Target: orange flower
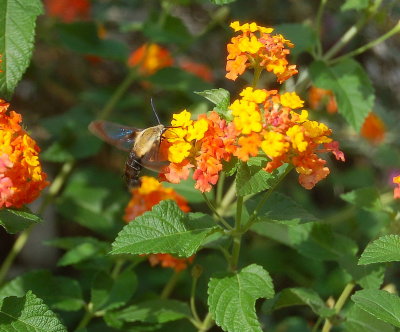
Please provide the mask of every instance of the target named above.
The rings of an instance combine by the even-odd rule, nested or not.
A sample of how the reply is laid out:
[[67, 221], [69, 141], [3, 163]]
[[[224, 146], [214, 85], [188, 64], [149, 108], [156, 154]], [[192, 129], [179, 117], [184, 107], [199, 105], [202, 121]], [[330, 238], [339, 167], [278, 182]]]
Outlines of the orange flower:
[[[126, 222], [130, 222], [147, 211], [151, 210], [152, 207], [160, 202], [160, 201], [168, 199], [174, 200], [178, 205], [182, 211], [186, 212], [191, 211], [185, 198], [178, 194], [174, 189], [165, 187], [156, 179], [152, 177], [144, 176], [141, 179], [141, 187], [135, 188], [131, 191], [132, 197], [125, 210], [125, 214], [123, 218]], [[152, 266], [159, 264], [163, 267], [169, 267], [175, 269], [176, 271], [180, 271], [186, 268], [188, 263], [193, 262], [193, 256], [189, 258], [177, 258], [169, 254], [163, 253], [158, 254], [152, 254], [148, 256], [149, 261]], [[2, 164], [0, 158], [0, 169]]]
[[319, 88], [312, 86], [309, 91], [309, 103], [311, 108], [313, 109], [317, 109], [321, 108], [325, 106], [328, 113], [332, 114], [337, 112], [337, 105], [335, 97], [332, 91]]
[[182, 69], [199, 77], [205, 81], [208, 82], [212, 82], [213, 80], [213, 74], [210, 68], [204, 64], [198, 63], [188, 60], [182, 60], [179, 65]]
[[90, 1], [86, 0], [45, 0], [46, 9], [49, 15], [50, 16], [58, 18], [65, 23], [70, 23], [77, 20], [84, 20], [89, 18], [90, 11], [91, 7]]
[[0, 99], [0, 208], [7, 207], [14, 207], [19, 208], [26, 204], [30, 203], [38, 197], [40, 193], [48, 184], [46, 180], [46, 174], [42, 171], [38, 156], [40, 150], [36, 143], [23, 129], [20, 124], [23, 121], [21, 115], [13, 111], [7, 112], [9, 104]]
[[397, 177], [394, 177], [392, 181], [393, 181], [393, 182], [396, 186], [394, 190], [394, 197], [395, 199], [399, 199], [400, 197], [400, 176], [395, 176]]
[[290, 53], [289, 48], [295, 46], [288, 40], [286, 40], [281, 34], [271, 35], [272, 29], [259, 26], [255, 23], [246, 23], [241, 25], [237, 20], [229, 25], [237, 32], [241, 32], [241, 34], [232, 38], [227, 47], [228, 52], [226, 70], [227, 70], [226, 79], [236, 80], [239, 75], [243, 74], [246, 68], [250, 67], [259, 70], [266, 70], [275, 74], [279, 83], [283, 82], [298, 72], [295, 65], [290, 65], [286, 58]]
[[145, 44], [133, 52], [131, 54], [128, 60], [128, 66], [133, 67], [137, 66], [139, 71], [141, 75], [147, 76], [153, 74], [162, 68], [171, 66], [173, 63], [173, 59], [168, 50], [156, 44]]
[[385, 125], [381, 119], [374, 113], [370, 112], [366, 118], [361, 129], [361, 136], [362, 136], [369, 141], [374, 144], [378, 144], [382, 142], [383, 141], [385, 137], [386, 129]]

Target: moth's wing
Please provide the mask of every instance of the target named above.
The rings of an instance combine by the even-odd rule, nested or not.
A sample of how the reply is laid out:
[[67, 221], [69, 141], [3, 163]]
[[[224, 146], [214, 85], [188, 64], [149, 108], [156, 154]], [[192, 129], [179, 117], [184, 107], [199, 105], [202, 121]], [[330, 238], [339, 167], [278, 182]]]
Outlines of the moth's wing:
[[160, 153], [160, 146], [159, 142], [155, 142], [149, 152], [142, 157], [140, 161], [141, 164], [146, 168], [156, 172], [160, 172], [163, 168], [169, 164], [168, 160]]
[[133, 127], [125, 126], [116, 123], [100, 120], [90, 122], [88, 129], [96, 136], [106, 142], [122, 150], [126, 151], [130, 151], [133, 145], [135, 139], [137, 135], [143, 129], [138, 129]]

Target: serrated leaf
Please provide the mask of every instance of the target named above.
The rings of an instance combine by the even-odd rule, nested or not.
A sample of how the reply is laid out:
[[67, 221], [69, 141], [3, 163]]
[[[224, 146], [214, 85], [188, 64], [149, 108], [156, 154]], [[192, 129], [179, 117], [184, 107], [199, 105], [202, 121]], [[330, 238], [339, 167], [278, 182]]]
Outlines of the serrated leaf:
[[274, 299], [265, 302], [262, 309], [276, 310], [278, 309], [292, 306], [305, 305], [309, 306], [314, 313], [323, 318], [329, 317], [335, 314], [335, 310], [326, 306], [326, 304], [314, 290], [305, 288], [287, 288], [282, 291], [276, 295]]
[[363, 265], [368, 264], [388, 262], [396, 261], [400, 261], [400, 235], [389, 235], [383, 236], [367, 245], [359, 260], [358, 264]]
[[111, 254], [117, 254], [126, 253], [133, 254], [168, 253], [177, 255], [183, 257], [190, 257], [195, 253], [202, 243], [205, 238], [217, 228], [211, 218], [207, 215], [199, 213], [194, 213], [184, 214], [174, 201], [162, 201], [150, 211], [145, 213], [124, 227], [112, 245], [112, 249]]
[[271, 298], [274, 294], [273, 284], [268, 272], [258, 265], [254, 264], [242, 269], [239, 273], [229, 274], [219, 277], [214, 277], [210, 279], [208, 290], [208, 303], [210, 312], [217, 325], [226, 331], [234, 332], [235, 331], [262, 331], [255, 310], [255, 301], [259, 298]]
[[281, 166], [278, 170], [271, 173], [266, 172], [263, 168], [268, 160], [264, 157], [254, 157], [249, 159], [246, 163], [241, 162], [238, 166], [237, 174], [236, 179], [236, 190], [238, 195], [243, 196], [257, 193], [270, 188], [274, 183], [281, 173], [286, 169], [287, 165]]
[[33, 214], [29, 209], [26, 208], [22, 209], [0, 209], [0, 225], [3, 226], [8, 233], [14, 234], [23, 230], [35, 224], [42, 222], [42, 220], [38, 215]]
[[353, 305], [345, 314], [345, 321], [343, 324], [344, 330], [347, 332], [394, 332], [394, 327], [380, 320], [369, 314], [355, 305]]
[[362, 290], [355, 293], [351, 298], [356, 305], [370, 314], [383, 321], [393, 325], [400, 328], [400, 300], [399, 296], [387, 292], [382, 290], [375, 290], [369, 289], [367, 290]]
[[0, 301], [0, 330], [3, 332], [27, 331], [32, 332], [67, 332], [67, 330], [52, 311], [45, 305], [41, 299], [37, 297], [30, 291], [23, 297], [8, 297]]
[[[257, 216], [256, 222], [264, 222], [279, 223], [291, 225], [310, 222], [319, 220], [317, 218], [303, 208], [296, 202], [286, 195], [276, 192], [274, 192], [260, 209]], [[246, 201], [245, 204], [247, 210], [250, 214], [256, 207], [262, 196], [258, 195]]]
[[341, 8], [341, 11], [345, 11], [354, 9], [358, 11], [364, 9], [366, 9], [370, 4], [370, 0], [347, 0], [342, 4]]
[[41, 270], [37, 270], [25, 274], [14, 279], [3, 286], [0, 290], [0, 300], [10, 296], [22, 297], [29, 290], [33, 291], [38, 296], [50, 307], [53, 309], [68, 311], [76, 311], [81, 309], [84, 303], [80, 286], [76, 280], [70, 278], [59, 276], [53, 276], [49, 271]]
[[349, 124], [355, 129], [359, 131], [367, 115], [373, 107], [375, 98], [374, 91], [370, 80], [364, 69], [355, 60], [347, 59], [333, 66], [329, 66], [319, 60], [311, 64], [310, 69], [310, 73], [313, 84], [317, 87], [333, 91], [337, 100], [339, 113], [343, 115]]
[[190, 309], [186, 303], [174, 300], [162, 299], [158, 299], [156, 300], [151, 300], [143, 302], [130, 306], [118, 311], [108, 312], [105, 316], [105, 320], [117, 328], [121, 328], [125, 322], [131, 322], [160, 323], [164, 323], [177, 320], [184, 318], [191, 317]]
[[360, 188], [344, 194], [341, 194], [340, 197], [344, 200], [360, 208], [371, 211], [377, 210], [379, 211], [383, 209], [383, 206], [380, 200], [380, 196], [378, 190], [374, 187], [369, 187], [365, 188]]
[[93, 281], [91, 292], [91, 301], [93, 305], [93, 311], [101, 310], [105, 311], [118, 308], [126, 304], [130, 299], [136, 290], [137, 286], [137, 277], [132, 271], [126, 270], [115, 279], [112, 278], [107, 274], [103, 272], [98, 273]]
[[2, 61], [0, 68], [3, 72], [0, 75], [0, 95], [4, 98], [10, 98], [17, 84], [29, 65], [33, 47], [36, 22], [37, 16], [43, 13], [43, 8], [40, 0], [2, 0], [0, 3], [0, 51]]
[[195, 92], [197, 94], [204, 97], [205, 98], [210, 101], [215, 105], [215, 109], [218, 114], [223, 118], [227, 120], [232, 120], [232, 115], [229, 111], [228, 108], [230, 104], [230, 92], [224, 89], [220, 88], [218, 89], [214, 89]]

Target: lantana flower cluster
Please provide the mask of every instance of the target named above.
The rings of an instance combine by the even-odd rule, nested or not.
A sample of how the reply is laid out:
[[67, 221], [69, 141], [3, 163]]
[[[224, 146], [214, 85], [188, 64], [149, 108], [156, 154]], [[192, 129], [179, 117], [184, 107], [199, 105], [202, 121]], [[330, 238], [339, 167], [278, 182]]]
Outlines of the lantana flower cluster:
[[246, 23], [242, 25], [237, 21], [231, 23], [230, 27], [241, 34], [233, 37], [227, 47], [228, 52], [226, 70], [227, 70], [226, 79], [236, 80], [238, 76], [243, 74], [246, 69], [250, 67], [255, 68], [264, 69], [275, 74], [279, 83], [283, 82], [298, 72], [295, 65], [289, 65], [287, 57], [290, 52], [289, 48], [294, 46], [290, 41], [286, 39], [280, 34], [271, 35], [274, 29], [260, 26], [255, 23]]
[[[187, 212], [191, 210], [185, 198], [178, 194], [174, 189], [165, 187], [156, 179], [152, 177], [144, 176], [141, 179], [141, 183], [140, 187], [133, 189], [131, 193], [132, 195], [130, 200], [125, 210], [124, 219], [127, 222], [135, 222], [134, 219], [147, 211], [150, 211], [154, 205], [158, 204], [160, 201], [168, 199], [175, 201], [182, 211]], [[158, 254], [152, 254], [148, 256], [149, 261], [151, 265], [155, 265], [159, 264], [163, 267], [168, 267], [173, 269], [176, 271], [180, 271], [186, 268], [188, 263], [193, 262], [193, 257], [187, 258], [178, 258], [166, 253], [160, 253]]]
[[[264, 168], [266, 172], [272, 172], [285, 163], [293, 165], [299, 174], [299, 182], [305, 189], [310, 189], [329, 174], [329, 169], [326, 165], [327, 161], [320, 157], [321, 153], [332, 152], [338, 160], [344, 161], [344, 155], [339, 149], [339, 144], [331, 139], [332, 131], [326, 125], [309, 119], [307, 110], [302, 110], [304, 103], [295, 92], [279, 94], [277, 90], [255, 89], [249, 86], [240, 93], [240, 97], [232, 102], [223, 118], [215, 111], [200, 115], [197, 120], [193, 120], [190, 113], [186, 110], [172, 116], [171, 127], [164, 135], [162, 148], [167, 151], [167, 158], [170, 163], [164, 170], [162, 177], [175, 184], [188, 177], [192, 168], [196, 188], [203, 192], [210, 191], [217, 182], [224, 163], [235, 157], [241, 162], [247, 162], [251, 157], [265, 156], [269, 159]], [[297, 72], [295, 66], [289, 64], [286, 58], [290, 51], [284, 46], [292, 47], [291, 42], [278, 35], [271, 36], [272, 29], [259, 26], [254, 23], [240, 25], [239, 22], [232, 22], [231, 27], [242, 34], [233, 38], [228, 46], [227, 77], [235, 80], [247, 67], [254, 67], [255, 75], [263, 70], [272, 71], [277, 75], [278, 81], [282, 82]]]
[[46, 175], [42, 170], [39, 158], [39, 148], [36, 143], [25, 131], [21, 126], [22, 119], [21, 115], [13, 111], [8, 112], [9, 104], [0, 98], [0, 208], [7, 207], [14, 207], [19, 208], [31, 202], [37, 198], [42, 190], [47, 186]]

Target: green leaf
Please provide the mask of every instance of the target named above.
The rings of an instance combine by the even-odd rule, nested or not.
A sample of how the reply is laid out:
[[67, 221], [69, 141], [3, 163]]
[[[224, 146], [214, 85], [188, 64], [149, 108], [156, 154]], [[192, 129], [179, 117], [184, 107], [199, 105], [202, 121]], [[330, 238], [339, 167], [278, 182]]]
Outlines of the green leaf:
[[271, 187], [282, 172], [286, 169], [287, 165], [286, 164], [282, 166], [277, 170], [272, 173], [266, 172], [263, 168], [267, 161], [267, 157], [251, 157], [247, 163], [241, 162], [239, 163], [237, 172], [236, 181], [236, 190], [238, 195], [243, 196], [260, 192]]
[[354, 9], [358, 11], [365, 9], [370, 5], [370, 0], [347, 0], [342, 4], [341, 9], [341, 11], [345, 11]]
[[360, 208], [371, 211], [377, 210], [380, 211], [384, 208], [380, 200], [380, 196], [378, 190], [374, 187], [368, 187], [364, 188], [357, 189], [347, 193], [340, 195], [341, 198], [346, 201]]
[[[315, 221], [319, 220], [307, 211], [296, 202], [286, 195], [276, 192], [274, 192], [260, 209], [255, 222], [262, 222], [277, 223], [293, 225]], [[262, 197], [262, 193], [248, 200], [244, 203], [249, 214], [255, 209], [258, 203]]]
[[2, 55], [0, 68], [3, 72], [0, 75], [0, 95], [3, 98], [10, 98], [18, 82], [21, 78], [29, 64], [33, 48], [36, 19], [38, 15], [42, 14], [43, 10], [42, 4], [40, 0], [2, 0], [0, 3], [0, 54]]
[[10, 296], [22, 297], [29, 289], [44, 301], [44, 303], [53, 309], [68, 311], [76, 311], [81, 309], [84, 303], [80, 286], [76, 280], [67, 277], [53, 276], [49, 271], [41, 270], [37, 270], [25, 274], [14, 279], [5, 285], [0, 290], [0, 300]]
[[289, 40], [294, 43], [295, 47], [289, 50], [294, 57], [304, 52], [311, 52], [315, 46], [317, 41], [317, 37], [314, 29], [310, 25], [295, 23], [291, 24], [283, 24], [275, 26], [275, 29], [274, 33], [279, 33], [285, 36], [285, 38]]
[[305, 288], [287, 288], [282, 291], [276, 295], [274, 299], [265, 302], [263, 306], [263, 310], [267, 309], [269, 311], [292, 306], [305, 305], [309, 306], [314, 313], [323, 318], [329, 317], [335, 314], [335, 310], [326, 306], [326, 304], [314, 290]]
[[383, 321], [393, 325], [400, 328], [400, 300], [399, 296], [387, 292], [382, 290], [375, 290], [369, 289], [367, 290], [362, 290], [355, 293], [351, 298], [356, 305], [370, 314]]
[[93, 305], [93, 310], [98, 311], [99, 309], [106, 311], [118, 308], [126, 304], [130, 299], [136, 290], [137, 286], [137, 277], [132, 271], [126, 270], [115, 279], [103, 272], [98, 273], [93, 281], [91, 292], [91, 301]]
[[370, 79], [360, 64], [350, 58], [330, 67], [323, 62], [317, 61], [311, 64], [310, 69], [310, 74], [314, 85], [320, 88], [332, 90], [334, 92], [338, 105], [339, 112], [343, 115], [349, 124], [355, 129], [359, 131], [367, 115], [373, 107], [375, 98], [374, 91]]
[[125, 62], [128, 57], [129, 53], [128, 47], [123, 43], [116, 40], [104, 39], [99, 38], [96, 24], [93, 22], [73, 22], [66, 24], [59, 24], [57, 27], [60, 42], [66, 47], [80, 54], [95, 55], [104, 58], [117, 60]]
[[130, 306], [118, 311], [108, 312], [104, 318], [112, 327], [121, 328], [125, 322], [131, 322], [159, 323], [164, 323], [181, 319], [191, 317], [190, 309], [186, 303], [174, 300], [162, 299], [155, 300], [151, 300], [143, 302]]
[[226, 331], [234, 332], [235, 331], [262, 331], [255, 310], [255, 301], [259, 298], [271, 298], [274, 294], [272, 280], [267, 271], [258, 265], [254, 264], [242, 269], [239, 273], [233, 273], [211, 278], [208, 287], [208, 303], [210, 312], [217, 325]]
[[119, 254], [123, 253], [136, 254], [163, 253], [175, 254], [184, 257], [190, 257], [195, 253], [207, 236], [217, 228], [211, 218], [207, 215], [199, 213], [192, 213], [186, 214], [182, 212], [175, 201], [162, 201], [150, 211], [145, 213], [128, 224], [124, 227], [112, 245], [113, 248], [110, 254]]
[[32, 332], [67, 332], [67, 330], [62, 324], [54, 313], [45, 305], [41, 299], [37, 297], [30, 291], [23, 297], [8, 297], [0, 301], [0, 330], [3, 332], [27, 331]]
[[380, 320], [369, 314], [363, 310], [354, 305], [345, 313], [345, 321], [343, 324], [345, 331], [352, 332], [394, 332], [394, 327]]
[[27, 208], [21, 209], [0, 209], [0, 225], [3, 226], [8, 233], [14, 234], [23, 230], [35, 224], [42, 222], [42, 219], [34, 214]]
[[393, 234], [389, 235], [383, 236], [369, 244], [368, 245], [362, 254], [359, 260], [358, 264], [363, 265], [377, 263], [389, 262], [396, 261], [400, 261], [400, 236]]
[[230, 92], [224, 89], [220, 88], [218, 89], [214, 89], [195, 92], [197, 94], [204, 97], [205, 98], [210, 101], [215, 105], [215, 111], [223, 118], [227, 120], [232, 120], [232, 115], [229, 111], [228, 108], [230, 104]]

